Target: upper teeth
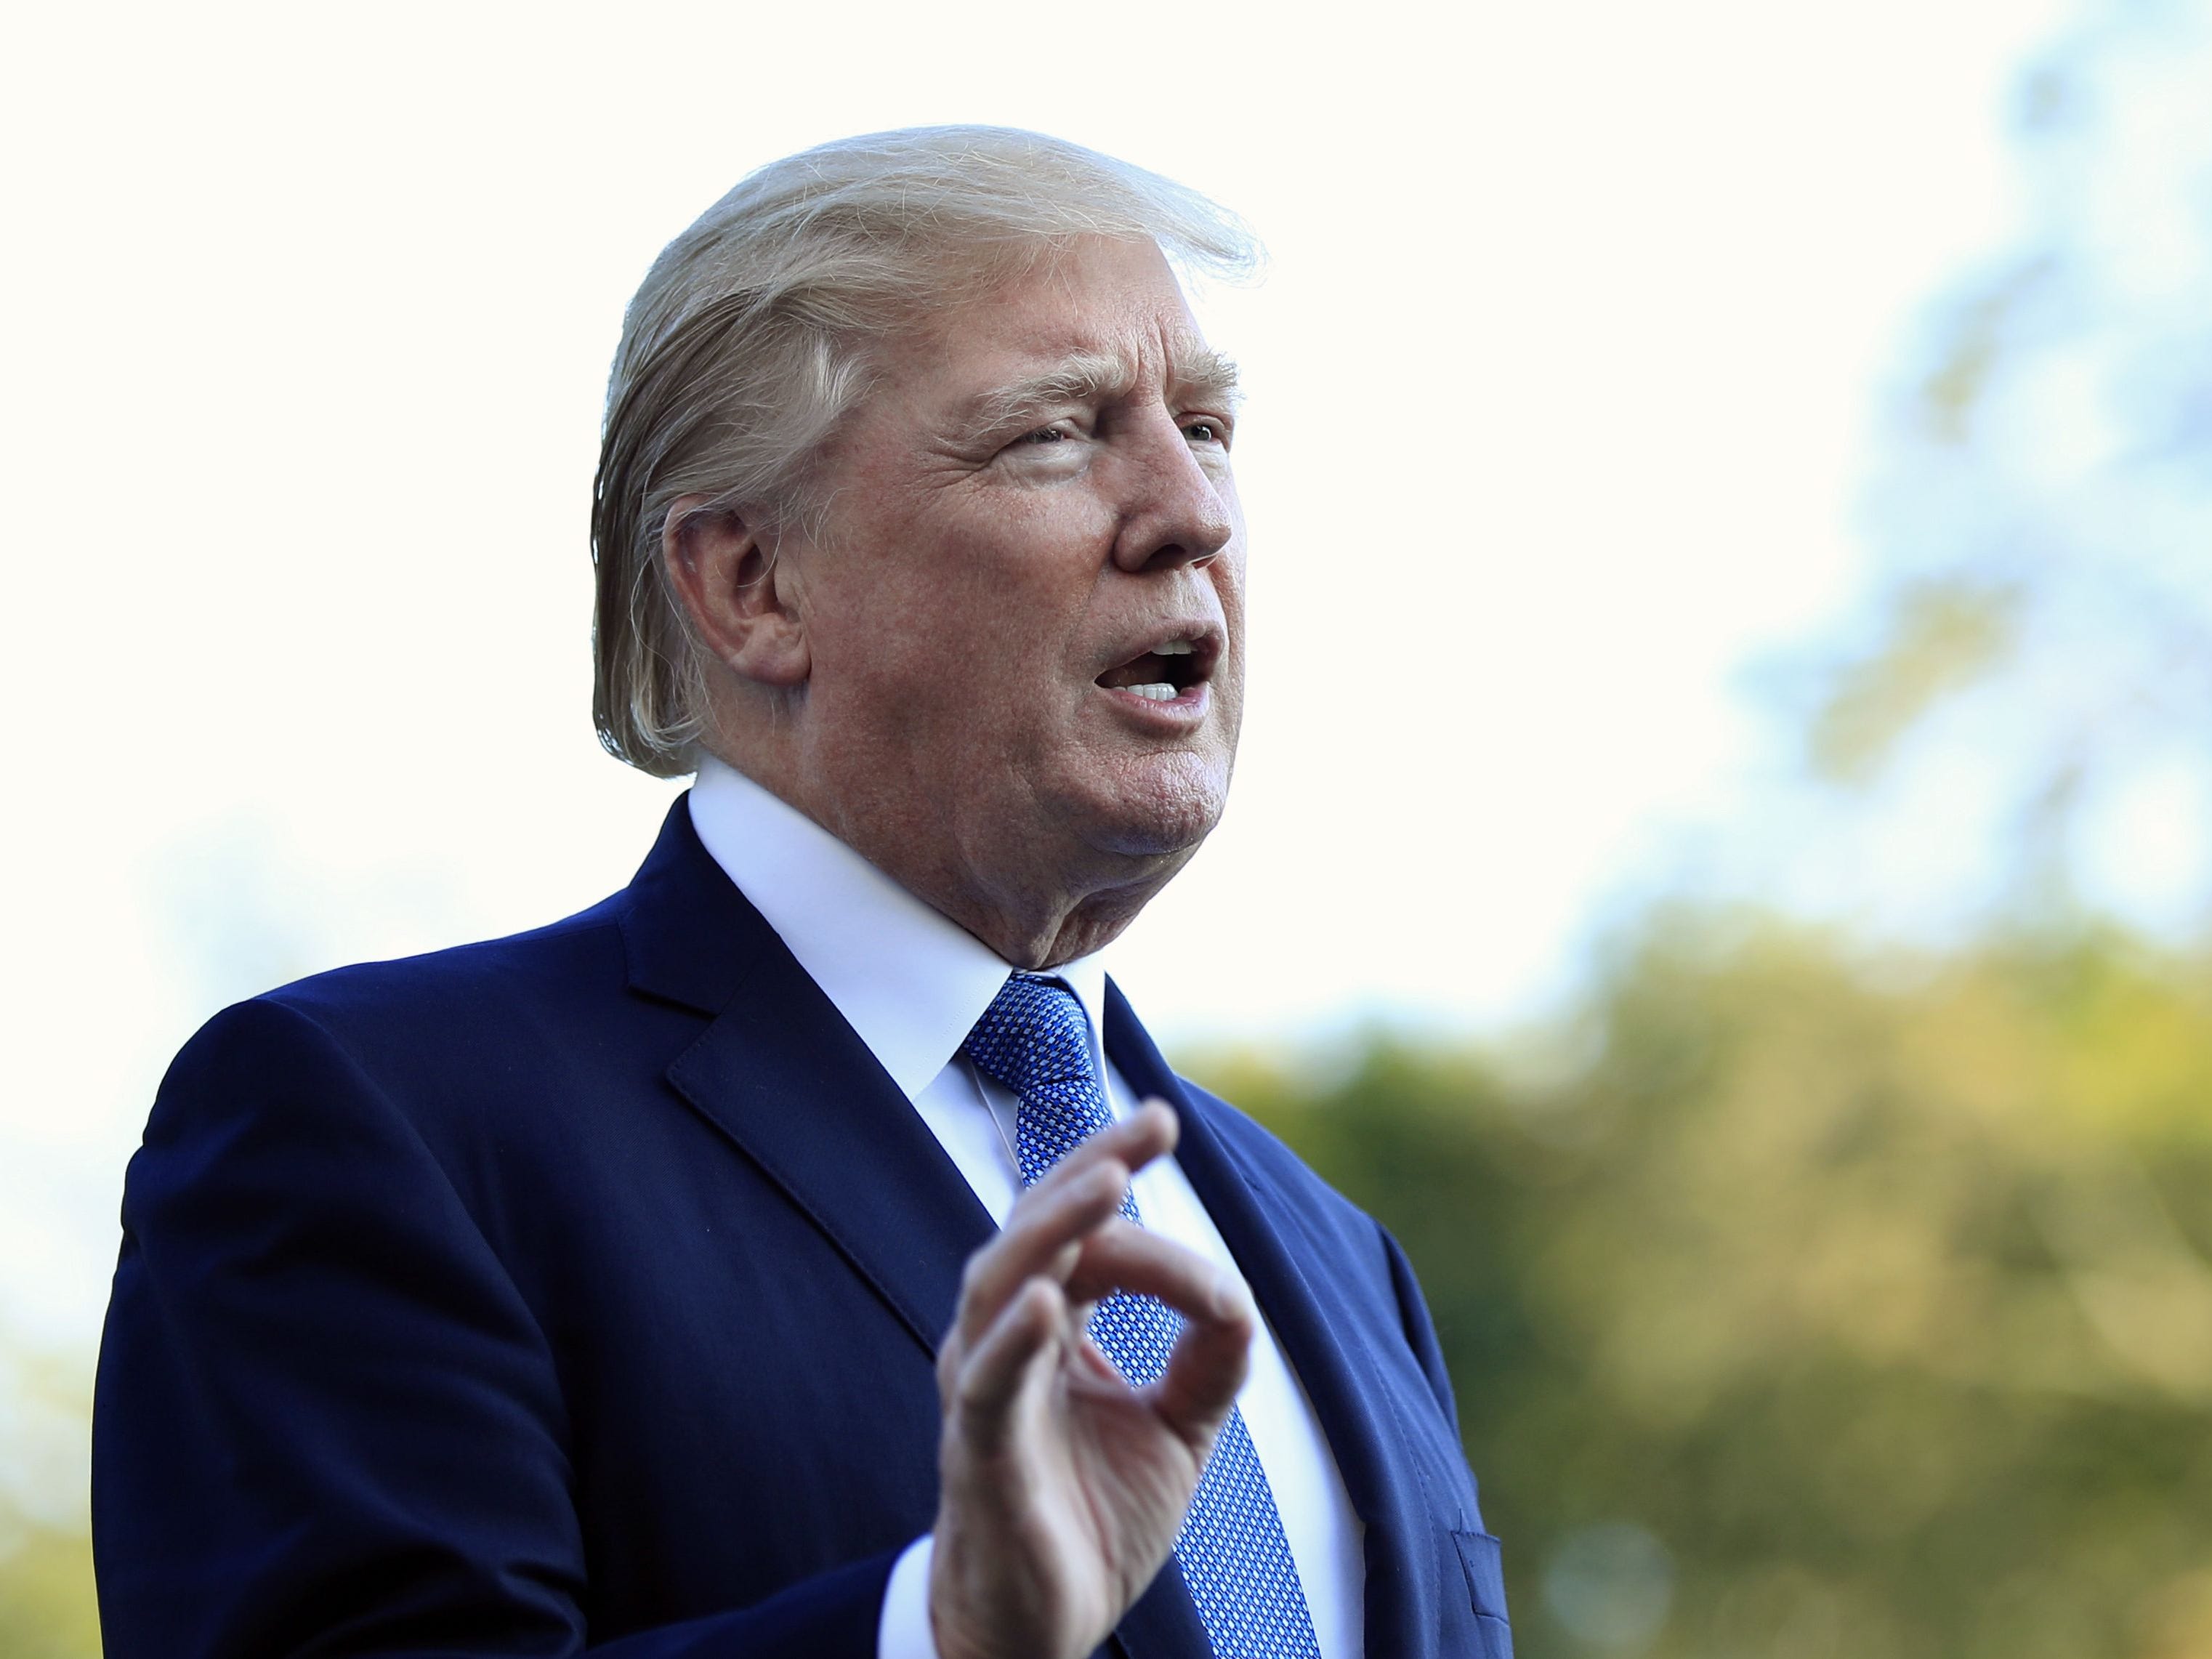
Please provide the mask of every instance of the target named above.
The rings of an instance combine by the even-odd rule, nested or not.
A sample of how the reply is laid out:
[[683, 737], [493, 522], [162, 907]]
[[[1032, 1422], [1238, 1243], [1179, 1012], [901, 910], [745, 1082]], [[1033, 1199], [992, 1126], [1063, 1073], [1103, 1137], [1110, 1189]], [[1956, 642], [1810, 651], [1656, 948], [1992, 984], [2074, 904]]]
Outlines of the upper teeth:
[[1167, 641], [1156, 646], [1153, 650], [1154, 654], [1166, 656], [1193, 654], [1194, 648], [1193, 642], [1186, 638]]
[[1152, 700], [1171, 700], [1177, 696], [1176, 688], [1170, 684], [1157, 682], [1134, 684], [1126, 689], [1140, 696]]

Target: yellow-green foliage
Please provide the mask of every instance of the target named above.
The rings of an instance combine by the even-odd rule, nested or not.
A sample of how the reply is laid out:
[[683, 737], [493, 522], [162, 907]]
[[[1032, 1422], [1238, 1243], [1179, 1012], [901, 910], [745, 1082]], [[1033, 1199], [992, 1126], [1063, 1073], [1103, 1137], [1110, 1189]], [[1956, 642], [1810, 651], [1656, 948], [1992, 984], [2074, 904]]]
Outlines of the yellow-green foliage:
[[85, 1410], [90, 1390], [90, 1368], [27, 1347], [0, 1328], [0, 1428], [6, 1431], [0, 1466], [0, 1659], [99, 1659], [100, 1644], [85, 1516]]
[[0, 1540], [0, 1659], [97, 1659], [100, 1650], [93, 1593], [88, 1543], [82, 1533], [33, 1528], [12, 1530]]
[[[1866, 962], [1808, 931], [1671, 916], [1618, 963], [1583, 1022], [1595, 1041], [1577, 1067], [1534, 1073], [1510, 1053], [1448, 1054], [1378, 1042], [1346, 1070], [1230, 1057], [1197, 1066], [1395, 1230], [1422, 1273], [1458, 1382], [1462, 1427], [1492, 1525], [1504, 1535], [1522, 1658], [1629, 1651], [1687, 1659], [2205, 1659], [2212, 1644], [2212, 962], [2154, 954], [2112, 935], [1997, 943], [1943, 963]], [[1587, 1545], [1626, 1534], [1662, 1547], [1623, 1558], [1632, 1578], [1614, 1606]]]

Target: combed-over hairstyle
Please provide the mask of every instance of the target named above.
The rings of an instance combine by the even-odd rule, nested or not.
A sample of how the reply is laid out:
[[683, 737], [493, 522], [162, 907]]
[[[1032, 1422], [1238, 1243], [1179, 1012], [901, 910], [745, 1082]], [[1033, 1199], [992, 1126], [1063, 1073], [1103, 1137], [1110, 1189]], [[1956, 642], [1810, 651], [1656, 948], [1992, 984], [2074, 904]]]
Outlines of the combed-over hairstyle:
[[594, 718], [602, 744], [616, 757], [658, 776], [696, 770], [706, 708], [702, 655], [664, 565], [663, 532], [672, 502], [701, 495], [715, 508], [746, 507], [775, 523], [803, 522], [820, 505], [810, 497], [809, 465], [870, 384], [870, 349], [933, 306], [1014, 272], [1085, 235], [1152, 240], [1178, 265], [1224, 276], [1249, 271], [1258, 249], [1241, 222], [1202, 196], [1153, 173], [1063, 141], [1019, 130], [945, 125], [839, 140], [770, 164], [744, 179], [662, 252], [629, 306], [611, 377], [591, 526], [596, 575]]

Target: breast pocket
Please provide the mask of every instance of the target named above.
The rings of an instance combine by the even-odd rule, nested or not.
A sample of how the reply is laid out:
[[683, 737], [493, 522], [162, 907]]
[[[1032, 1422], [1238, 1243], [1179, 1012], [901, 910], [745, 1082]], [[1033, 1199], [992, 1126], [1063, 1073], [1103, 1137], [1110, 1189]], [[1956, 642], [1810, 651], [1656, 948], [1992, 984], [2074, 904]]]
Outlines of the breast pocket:
[[1454, 1530], [1451, 1534], [1460, 1558], [1483, 1643], [1482, 1659], [1512, 1659], [1512, 1644], [1508, 1626], [1499, 1540], [1486, 1533]]

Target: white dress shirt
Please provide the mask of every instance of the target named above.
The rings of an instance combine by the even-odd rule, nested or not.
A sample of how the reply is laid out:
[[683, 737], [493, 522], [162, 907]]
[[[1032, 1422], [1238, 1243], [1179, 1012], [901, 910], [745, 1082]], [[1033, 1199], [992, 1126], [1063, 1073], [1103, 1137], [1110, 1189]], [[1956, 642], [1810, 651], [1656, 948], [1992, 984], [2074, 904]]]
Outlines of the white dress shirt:
[[[1010, 965], [975, 937], [908, 892], [812, 820], [732, 769], [710, 759], [701, 769], [689, 800], [693, 823], [706, 849], [765, 919], [921, 1116], [995, 1221], [1003, 1224], [1022, 1188], [1015, 1158], [1017, 1097], [972, 1066], [961, 1045], [1006, 981]], [[1361, 1529], [1310, 1404], [1262, 1316], [1252, 1348], [1250, 1373], [1237, 1403], [1271, 1487], [1306, 1595], [1322, 1659], [1361, 1659], [1364, 1573]], [[1145, 1225], [1242, 1279], [1242, 1273], [1177, 1163], [1168, 1158], [1137, 1172], [1131, 1188]], [[878, 1659], [937, 1659], [927, 1606], [931, 1540], [926, 1534], [902, 1553], [891, 1576], [878, 1626]], [[1097, 954], [1057, 969], [1088, 1016], [1092, 1057], [1116, 1120], [1134, 1109], [1130, 1087], [1103, 1053], [1104, 967]]]

